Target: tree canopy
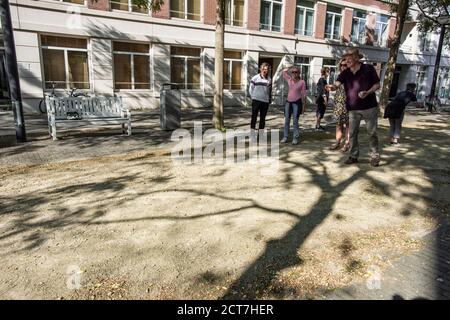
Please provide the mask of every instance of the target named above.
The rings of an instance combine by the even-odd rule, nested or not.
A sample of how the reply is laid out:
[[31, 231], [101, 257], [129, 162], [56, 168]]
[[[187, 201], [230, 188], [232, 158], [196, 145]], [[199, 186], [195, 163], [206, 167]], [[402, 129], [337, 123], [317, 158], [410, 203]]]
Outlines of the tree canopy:
[[[413, 0], [413, 4], [416, 4], [419, 10], [419, 16], [417, 17], [418, 23], [418, 27], [419, 31], [426, 32], [430, 32], [440, 30], [441, 26], [437, 18], [444, 17], [450, 17], [450, 0]], [[448, 48], [450, 48], [450, 36], [446, 36], [444, 39], [444, 45]], [[449, 28], [447, 28], [447, 35], [449, 32]]]

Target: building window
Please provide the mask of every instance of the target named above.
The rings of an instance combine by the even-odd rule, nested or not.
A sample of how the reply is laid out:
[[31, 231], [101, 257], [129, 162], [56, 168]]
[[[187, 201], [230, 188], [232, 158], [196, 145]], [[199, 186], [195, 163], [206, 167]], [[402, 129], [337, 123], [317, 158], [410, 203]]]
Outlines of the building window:
[[385, 47], [388, 36], [388, 22], [389, 18], [388, 16], [379, 14], [378, 16], [377, 14], [377, 19], [375, 29], [375, 44], [379, 46]]
[[351, 38], [352, 42], [361, 43], [365, 43], [365, 39], [366, 37], [365, 33], [366, 17], [366, 13], [362, 11], [356, 10], [353, 11], [352, 31]]
[[68, 89], [72, 88], [85, 89], [90, 89], [87, 42], [87, 39], [61, 37], [41, 35], [41, 43], [44, 73], [44, 81], [46, 89], [51, 89], [54, 82], [56, 88]]
[[329, 84], [333, 84], [334, 83], [339, 72], [338, 68], [337, 67], [336, 60], [332, 59], [324, 59], [323, 62], [323, 67], [324, 67], [328, 68], [329, 72], [328, 73], [327, 83]]
[[199, 48], [175, 47], [171, 47], [171, 82], [179, 85], [181, 89], [200, 89], [201, 85], [201, 49]]
[[59, 0], [59, 1], [68, 3], [77, 4], [83, 5], [85, 4], [85, 0]]
[[282, 7], [283, 3], [282, 0], [262, 0], [261, 3], [261, 18], [260, 29], [263, 30], [277, 31], [277, 32], [281, 31], [281, 27]]
[[440, 68], [439, 73], [436, 90], [437, 90], [437, 96], [442, 99], [449, 99], [450, 97], [450, 67], [444, 67]]
[[426, 85], [426, 80], [427, 66], [418, 66], [417, 69], [416, 85], [417, 89], [417, 99], [422, 101], [425, 97], [426, 91], [425, 93]]
[[242, 69], [243, 63], [242, 52], [232, 51], [224, 51], [224, 89], [233, 90], [242, 90]]
[[244, 0], [226, 0], [225, 15], [225, 23], [229, 25], [242, 27], [243, 26], [244, 18]]
[[117, 90], [124, 89], [128, 89], [132, 90], [137, 89], [150, 89], [150, 56], [149, 51], [150, 49], [148, 44], [120, 42], [113, 42], [114, 70], [114, 88]]
[[295, 31], [296, 34], [307, 36], [313, 36], [314, 12], [314, 2], [305, 0], [297, 0], [296, 14]]
[[331, 6], [327, 6], [326, 22], [325, 33], [325, 38], [337, 40], [341, 38], [341, 34], [342, 8]]
[[146, 13], [148, 13], [148, 8], [142, 7], [137, 6], [134, 2], [133, 0], [110, 0], [111, 8], [111, 9], [115, 10], [119, 10], [131, 12]]
[[170, 9], [171, 17], [190, 20], [201, 21], [201, 4], [200, 0], [170, 0]]
[[422, 32], [420, 32], [419, 35], [420, 48], [421, 52], [428, 52], [430, 51], [431, 39], [430, 33]]
[[294, 65], [300, 68], [300, 75], [301, 77], [305, 82], [307, 86], [307, 90], [310, 90], [312, 87], [312, 79], [310, 79], [310, 57], [306, 57], [296, 56], [294, 59]]

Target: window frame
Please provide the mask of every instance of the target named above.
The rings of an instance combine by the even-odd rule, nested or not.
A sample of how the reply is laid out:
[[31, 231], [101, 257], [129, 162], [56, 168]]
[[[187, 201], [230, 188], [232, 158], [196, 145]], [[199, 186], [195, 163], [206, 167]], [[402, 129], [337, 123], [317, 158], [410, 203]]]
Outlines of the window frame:
[[[313, 89], [313, 82], [310, 82], [311, 74], [311, 64], [313, 57], [309, 56], [302, 56], [298, 55], [294, 57], [294, 66], [299, 67], [300, 71], [300, 76], [301, 74], [302, 76], [304, 67], [308, 67], [308, 71], [306, 80], [304, 76], [303, 79], [305, 82], [307, 89], [308, 94], [310, 95], [314, 92]], [[298, 59], [296, 58], [299, 58], [308, 59], [308, 63], [295, 61]]]
[[[241, 57], [240, 59], [232, 58], [225, 58], [224, 56], [224, 62], [227, 61], [229, 62], [229, 70], [230, 83], [229, 88], [225, 88], [225, 83], [224, 85], [224, 89], [230, 91], [243, 91], [245, 90], [243, 82], [244, 76], [244, 57], [245, 53], [241, 51], [235, 51], [233, 52], [237, 52], [241, 53]], [[232, 79], [232, 70], [233, 70], [232, 66], [233, 62], [240, 62], [241, 64], [241, 79], [240, 88], [238, 89], [233, 89], [232, 86], [233, 86]], [[232, 51], [234, 50], [224, 50], [227, 51]]]
[[[332, 68], [335, 72], [335, 78], [333, 82], [333, 84], [335, 80], [336, 82], [337, 76], [338, 76], [340, 72], [339, 68], [337, 64], [337, 61], [333, 59], [323, 59], [322, 67], [328, 68], [329, 70], [329, 72], [327, 78], [327, 82], [328, 84], [332, 84], [330, 81], [330, 70], [332, 70]], [[333, 64], [325, 64], [325, 60], [334, 60], [335, 63]]]
[[[335, 7], [341, 9], [341, 13], [339, 13], [331, 11], [326, 10], [325, 25], [325, 30], [326, 32], [327, 27], [328, 15], [332, 15], [331, 31], [331, 35], [325, 32], [325, 34], [324, 35], [326, 39], [336, 40], [340, 40], [342, 35], [342, 25], [343, 21], [342, 8], [338, 7]], [[336, 24], [335, 25], [336, 16], [340, 17], [339, 29], [339, 33], [335, 39], [334, 31]]]
[[[178, 12], [180, 11], [175, 11], [170, 9], [169, 12], [170, 18], [173, 19], [184, 20], [191, 21], [199, 23], [202, 23], [203, 21], [202, 16], [203, 18], [203, 5], [204, 1], [200, 0], [199, 0], [200, 10], [199, 16], [200, 16], [199, 20], [188, 19], [188, 16], [191, 15], [195, 16], [197, 14], [189, 13], [188, 12], [188, 1], [190, 0], [183, 0], [184, 2], [184, 18], [181, 18], [172, 16], [172, 12]], [[169, 1], [169, 7], [171, 7], [170, 4], [171, 0], [167, 0]]]
[[[426, 91], [423, 89], [426, 89], [427, 76], [428, 70], [428, 66], [424, 65], [417, 65], [417, 71], [416, 82], [415, 80], [417, 90], [416, 91], [417, 98], [418, 100], [422, 100], [426, 95]], [[420, 82], [418, 81], [421, 80]], [[423, 93], [421, 92], [424, 91]]]
[[[283, 32], [284, 9], [284, 1], [282, 0], [261, 0], [260, 3], [260, 8], [262, 8], [263, 3], [265, 3], [269, 2], [270, 4], [270, 21], [269, 28], [264, 30], [261, 26], [266, 25], [261, 23], [261, 16], [260, 19], [260, 28], [258, 28], [262, 31], [279, 32]], [[279, 29], [281, 30], [273, 30], [273, 8], [275, 3], [281, 5], [281, 9], [280, 24]]]
[[[63, 51], [64, 57], [65, 88], [55, 88], [55, 90], [71, 90], [70, 84], [68, 51], [86, 52], [87, 56], [88, 70], [88, 80], [86, 83], [88, 84], [88, 88], [77, 88], [77, 90], [92, 90], [92, 64], [90, 51], [90, 43], [88, 38], [53, 35], [54, 34], [40, 34], [39, 36], [40, 54], [42, 58], [42, 63], [41, 67], [42, 69], [42, 75], [44, 91], [51, 91], [53, 88], [47, 88], [46, 85], [45, 72], [43, 54], [43, 49], [52, 50], [58, 50]], [[68, 47], [50, 46], [42, 44], [42, 36], [49, 36], [62, 38], [66, 38], [81, 39], [86, 40], [86, 49]]]
[[[189, 91], [196, 90], [203, 90], [204, 86], [203, 85], [203, 68], [204, 52], [203, 48], [199, 47], [175, 46], [170, 46], [170, 51], [172, 47], [185, 48], [192, 48], [199, 49], [201, 54], [197, 57], [198, 56], [177, 55], [172, 55], [171, 52], [169, 57], [170, 61], [170, 78], [172, 73], [172, 58], [184, 58], [184, 72], [185, 76], [184, 81], [184, 88], [179, 88], [182, 90], [191, 90]], [[191, 60], [198, 59], [200, 64], [200, 67], [199, 88], [193, 88], [189, 89], [188, 86], [188, 81], [187, 83], [188, 77], [186, 76], [188, 73], [188, 63], [187, 63], [189, 59]], [[172, 82], [172, 78], [171, 77], [169, 81]]]
[[133, 11], [133, 6], [132, 1], [134, 0], [128, 0], [128, 10], [113, 9], [112, 6], [112, 2], [116, 0], [109, 0], [109, 6], [111, 11], [116, 12], [127, 12], [135, 14], [148, 15], [152, 12], [151, 11], [148, 7], [147, 10], [147, 12], [145, 12]]
[[[147, 91], [152, 90], [152, 61], [151, 57], [152, 47], [150, 43], [138, 43], [141, 44], [149, 44], [149, 51], [146, 53], [140, 52], [118, 51], [114, 51], [114, 42], [131, 43], [136, 43], [138, 42], [122, 41], [112, 41], [112, 49], [113, 71], [113, 84], [115, 92], [122, 91]], [[130, 61], [131, 83], [131, 88], [127, 89], [117, 89], [116, 87], [114, 57], [116, 54], [121, 55], [129, 55], [131, 60]], [[149, 87], [145, 89], [141, 88], [135, 89], [134, 61], [134, 55], [144, 56], [148, 56]]]
[[[302, 5], [296, 4], [298, 3], [296, 0], [295, 25], [297, 25], [297, 13], [298, 9], [303, 11], [304, 18], [302, 27], [303, 29], [294, 29], [295, 34], [299, 34], [299, 35], [312, 37], [314, 34], [314, 22], [315, 10], [313, 6], [313, 8], [301, 6]], [[306, 12], [309, 11], [313, 13], [313, 18], [311, 34], [307, 34], [306, 25]], [[311, 1], [309, 1], [313, 3], [315, 2]], [[303, 30], [303, 32], [299, 32], [302, 31]]]
[[83, 4], [75, 3], [62, 0], [55, 0], [62, 3], [64, 3], [74, 5], [83, 6], [87, 6], [87, 2], [90, 0], [83, 0]]
[[[365, 27], [367, 19], [367, 12], [366, 12], [359, 10], [355, 10], [353, 14], [352, 21], [352, 26], [351, 41], [355, 43], [361, 44], [365, 44], [365, 36], [366, 38], [365, 31]], [[358, 32], [357, 36], [353, 34], [354, 27], [355, 20], [358, 21]], [[358, 12], [365, 14], [365, 17], [363, 18], [356, 15], [354, 15]], [[360, 27], [361, 23], [363, 23], [364, 29], [363, 33], [360, 32]], [[361, 39], [360, 40], [362, 34], [363, 38]]]
[[243, 16], [242, 25], [235, 25], [234, 22], [234, 12], [235, 14], [234, 5], [234, 1], [236, 0], [227, 0], [231, 2], [230, 3], [230, 24], [227, 24], [226, 19], [225, 17], [225, 25], [227, 25], [235, 27], [244, 28], [245, 26], [245, 18], [246, 2], [247, 0], [243, 0], [244, 2], [243, 7], [244, 11], [243, 12]]
[[[376, 39], [375, 44], [381, 47], [385, 47], [387, 43], [388, 35], [389, 31], [388, 27], [389, 23], [389, 17], [385, 15], [377, 14], [376, 24], [375, 29], [375, 34], [377, 37], [377, 41]], [[380, 20], [381, 16], [384, 16], [388, 18], [388, 22], [384, 22]], [[382, 31], [383, 31], [382, 27], [380, 29], [379, 26], [386, 26], [385, 27], [385, 32], [384, 36]], [[380, 33], [382, 34], [378, 34], [378, 31], [382, 32]]]

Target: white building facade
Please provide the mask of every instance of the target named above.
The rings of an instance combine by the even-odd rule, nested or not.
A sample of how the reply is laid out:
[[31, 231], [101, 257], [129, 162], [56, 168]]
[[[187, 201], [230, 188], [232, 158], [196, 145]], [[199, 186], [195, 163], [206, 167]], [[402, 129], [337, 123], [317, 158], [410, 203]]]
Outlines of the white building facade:
[[[176, 83], [182, 91], [182, 105], [193, 108], [212, 105], [214, 85], [214, 44], [215, 0], [166, 0], [162, 10], [156, 14], [132, 5], [131, 0], [10, 0], [24, 109], [26, 113], [38, 112], [38, 105], [44, 94], [54, 87], [57, 94], [64, 95], [73, 87], [98, 95], [117, 95], [122, 97], [125, 105], [131, 108], [148, 109], [158, 108], [161, 85], [165, 83]], [[319, 1], [297, 0], [227, 0], [227, 22], [225, 38], [225, 105], [246, 105], [249, 100], [247, 87], [250, 78], [258, 72], [258, 65], [267, 61], [272, 67], [274, 104], [282, 104], [287, 93], [280, 71], [289, 62], [299, 66], [307, 83], [311, 101], [321, 68], [325, 66], [331, 69], [330, 82], [335, 76], [337, 60], [348, 46], [359, 46], [367, 62], [374, 64], [382, 77], [388, 56], [389, 37], [393, 35], [396, 19], [391, 15], [387, 4], [373, 0], [341, 0]], [[420, 98], [428, 93], [434, 69], [438, 35], [432, 34], [424, 36], [418, 33], [415, 23], [406, 23], [393, 91], [403, 90], [408, 82], [418, 82]], [[449, 91], [450, 56], [447, 50], [441, 57], [439, 96], [450, 102]]]

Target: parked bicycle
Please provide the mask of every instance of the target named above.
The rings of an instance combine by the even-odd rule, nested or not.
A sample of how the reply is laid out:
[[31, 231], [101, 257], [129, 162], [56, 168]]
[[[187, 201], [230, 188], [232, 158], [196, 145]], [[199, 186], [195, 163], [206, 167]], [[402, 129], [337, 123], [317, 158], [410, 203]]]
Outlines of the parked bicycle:
[[[46, 105], [45, 101], [47, 97], [56, 97], [55, 90], [55, 82], [51, 82], [51, 89], [50, 93], [44, 93], [44, 99], [42, 99], [39, 103], [39, 109], [42, 114], [43, 114], [47, 113]], [[77, 92], [78, 88], [71, 88], [69, 92], [69, 97], [88, 97], [89, 95], [85, 92], [79, 91]]]
[[437, 96], [431, 97], [429, 94], [425, 99], [423, 105], [423, 107], [431, 113], [435, 112], [440, 113], [442, 109], [442, 105], [440, 100]]

